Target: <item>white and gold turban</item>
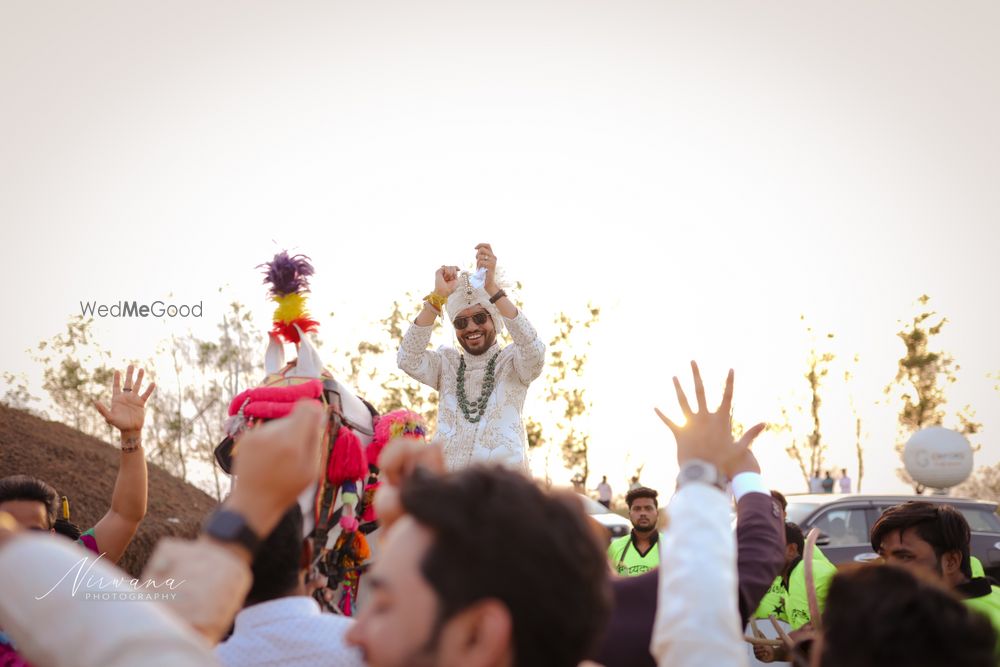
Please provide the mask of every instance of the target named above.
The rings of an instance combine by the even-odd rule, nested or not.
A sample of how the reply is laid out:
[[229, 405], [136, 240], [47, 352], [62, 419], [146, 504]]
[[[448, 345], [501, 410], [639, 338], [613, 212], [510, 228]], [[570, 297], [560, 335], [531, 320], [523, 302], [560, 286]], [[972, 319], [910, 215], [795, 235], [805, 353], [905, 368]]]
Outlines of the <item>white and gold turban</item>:
[[496, 305], [490, 302], [490, 295], [486, 291], [483, 285], [486, 270], [481, 270], [474, 273], [467, 271], [461, 272], [458, 277], [458, 285], [449, 297], [445, 306], [450, 321], [454, 321], [462, 311], [477, 304], [482, 306], [490, 315], [498, 335], [504, 332], [504, 321]]

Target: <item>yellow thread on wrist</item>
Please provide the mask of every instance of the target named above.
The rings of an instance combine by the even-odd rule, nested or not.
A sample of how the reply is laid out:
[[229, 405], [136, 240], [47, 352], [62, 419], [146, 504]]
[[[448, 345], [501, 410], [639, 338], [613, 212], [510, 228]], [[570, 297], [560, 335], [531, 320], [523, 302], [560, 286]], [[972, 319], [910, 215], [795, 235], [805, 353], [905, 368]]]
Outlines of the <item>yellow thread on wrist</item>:
[[423, 300], [440, 312], [445, 304], [447, 303], [447, 297], [441, 295], [435, 292], [432, 292], [425, 296]]

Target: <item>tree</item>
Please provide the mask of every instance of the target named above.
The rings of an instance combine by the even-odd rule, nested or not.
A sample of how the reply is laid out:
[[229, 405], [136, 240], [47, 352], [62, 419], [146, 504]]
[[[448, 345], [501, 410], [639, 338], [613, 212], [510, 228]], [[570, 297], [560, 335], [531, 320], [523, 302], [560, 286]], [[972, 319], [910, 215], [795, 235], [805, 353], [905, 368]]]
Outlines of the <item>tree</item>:
[[[380, 383], [381, 399], [376, 406], [381, 414], [398, 409], [408, 409], [422, 414], [427, 422], [429, 431], [436, 430], [437, 405], [438, 401], [437, 393], [425, 385], [415, 380], [392, 364], [384, 374], [384, 380]], [[394, 300], [392, 313], [380, 321], [383, 331], [388, 337], [388, 344], [384, 346], [372, 346], [380, 351], [387, 348], [392, 351], [392, 359], [395, 360], [395, 352], [401, 346], [405, 331], [413, 317], [404, 316], [400, 302]], [[411, 294], [407, 294], [408, 301], [415, 302]]]
[[3, 377], [3, 381], [7, 388], [3, 397], [0, 402], [9, 407], [25, 411], [33, 414], [37, 413], [30, 404], [40, 401], [37, 397], [32, 395], [28, 387], [28, 382], [27, 378], [23, 373], [16, 375], [10, 372], [4, 372]]
[[[398, 369], [395, 362], [396, 355], [408, 327], [415, 315], [408, 317], [404, 312], [400, 301], [393, 301], [391, 312], [368, 329], [373, 333], [346, 350], [336, 351], [329, 357], [335, 361], [331, 368], [337, 377], [358, 395], [366, 399], [382, 414], [398, 409], [408, 409], [420, 413], [425, 419], [431, 432], [436, 428], [438, 397], [436, 392]], [[406, 302], [419, 302], [410, 292], [405, 295]]]
[[36, 362], [43, 366], [43, 388], [48, 394], [59, 418], [77, 430], [110, 442], [113, 438], [113, 430], [93, 407], [93, 401], [105, 397], [111, 388], [114, 371], [109, 365], [110, 353], [102, 349], [92, 338], [93, 319], [79, 315], [71, 318], [64, 333], [55, 336], [50, 340], [40, 342], [32, 356]]
[[[902, 407], [899, 414], [899, 440], [894, 447], [902, 458], [906, 440], [914, 433], [924, 428], [942, 425], [946, 416], [944, 408], [946, 402], [945, 387], [957, 381], [955, 373], [960, 369], [951, 355], [933, 349], [933, 339], [940, 334], [947, 321], [929, 307], [930, 297], [925, 294], [918, 299], [919, 311], [897, 334], [905, 348], [904, 355], [899, 359], [896, 377], [885, 389], [886, 395], [891, 396], [894, 390], [899, 390]], [[974, 413], [969, 405], [956, 414], [959, 431], [967, 435], [976, 434], [982, 425], [974, 421]], [[922, 493], [923, 487], [915, 482], [903, 467], [896, 471], [902, 480], [914, 486], [916, 493]]]
[[969, 479], [953, 489], [955, 495], [996, 502], [1000, 502], [1000, 462], [992, 466], [986, 466], [978, 468]]
[[[805, 483], [808, 490], [811, 475], [821, 469], [827, 445], [822, 435], [820, 409], [822, 405], [821, 387], [828, 374], [830, 365], [835, 358], [833, 353], [821, 351], [812, 327], [807, 326], [806, 330], [812, 341], [807, 358], [806, 372], [804, 376], [809, 386], [810, 398], [808, 409], [811, 426], [811, 432], [804, 437], [797, 434], [787, 409], [782, 408], [783, 422], [777, 429], [790, 432], [790, 441], [786, 448], [786, 453], [798, 464]], [[828, 340], [834, 338], [834, 333], [828, 333], [823, 337]], [[796, 412], [803, 412], [802, 407], [797, 407]], [[804, 315], [799, 318], [804, 321]]]
[[[217, 340], [203, 340], [191, 335], [184, 337], [173, 336], [159, 346], [156, 358], [169, 358], [173, 376], [171, 382], [162, 381], [151, 398], [146, 440], [150, 458], [173, 474], [187, 480], [190, 474], [189, 465], [197, 463], [200, 471], [207, 469], [211, 472], [211, 486], [204, 489], [221, 499], [224, 494], [222, 480], [214, 458], [214, 449], [224, 437], [223, 427], [228, 415], [228, 405], [234, 395], [263, 379], [262, 353], [264, 349], [264, 337], [253, 324], [249, 311], [240, 302], [232, 302], [218, 325], [219, 334]], [[207, 483], [199, 479], [195, 481], [203, 487]]]
[[589, 302], [585, 316], [575, 318], [562, 311], [554, 320], [559, 330], [548, 345], [548, 371], [546, 375], [547, 396], [546, 401], [552, 404], [558, 416], [552, 430], [559, 434], [552, 444], [558, 443], [565, 464], [574, 475], [574, 482], [586, 488], [589, 472], [590, 435], [584, 423], [591, 406], [586, 393], [585, 373], [591, 341], [590, 330], [599, 321], [600, 309]]
[[[855, 489], [857, 493], [861, 493], [864, 474], [864, 448], [863, 444], [867, 437], [867, 433], [863, 434], [862, 420], [856, 406], [853, 390], [851, 391], [849, 400], [852, 414], [855, 421], [855, 448], [857, 460], [857, 468], [858, 470]], [[850, 387], [854, 376], [850, 369], [844, 372], [845, 383]], [[853, 359], [855, 366], [859, 363], [859, 356], [856, 354]]]

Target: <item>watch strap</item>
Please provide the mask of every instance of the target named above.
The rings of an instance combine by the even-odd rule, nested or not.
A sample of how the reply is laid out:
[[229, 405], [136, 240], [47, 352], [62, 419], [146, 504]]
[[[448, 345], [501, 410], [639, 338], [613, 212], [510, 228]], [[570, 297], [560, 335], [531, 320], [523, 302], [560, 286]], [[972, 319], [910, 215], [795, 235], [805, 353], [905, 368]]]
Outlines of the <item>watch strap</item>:
[[263, 540], [247, 523], [245, 518], [239, 513], [224, 509], [219, 509], [210, 516], [203, 527], [203, 533], [214, 539], [224, 543], [240, 545], [248, 550], [251, 554], [255, 554]]
[[720, 490], [725, 491], [729, 480], [712, 464], [706, 461], [699, 459], [692, 459], [682, 464], [677, 480], [678, 489], [688, 483], [699, 482], [714, 486]]

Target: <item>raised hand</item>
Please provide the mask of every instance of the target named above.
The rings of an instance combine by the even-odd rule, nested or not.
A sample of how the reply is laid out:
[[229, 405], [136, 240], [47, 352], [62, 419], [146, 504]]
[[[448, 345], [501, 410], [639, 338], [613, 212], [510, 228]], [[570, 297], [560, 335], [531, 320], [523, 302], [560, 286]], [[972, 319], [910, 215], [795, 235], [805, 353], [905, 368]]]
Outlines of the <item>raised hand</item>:
[[374, 505], [380, 524], [387, 527], [396, 521], [403, 513], [400, 497], [401, 488], [406, 479], [411, 475], [418, 466], [436, 474], [444, 473], [445, 469], [441, 441], [426, 443], [415, 439], [400, 437], [389, 442], [382, 451], [379, 458], [379, 464], [381, 472], [381, 483], [375, 494]]
[[734, 372], [730, 369], [727, 377], [723, 399], [717, 411], [711, 413], [707, 407], [704, 388], [697, 364], [691, 361], [698, 412], [692, 411], [678, 378], [674, 376], [673, 381], [679, 404], [686, 420], [684, 426], [679, 426], [666, 417], [659, 409], [655, 409], [656, 414], [670, 429], [676, 438], [678, 463], [682, 464], [691, 459], [699, 459], [709, 462], [725, 473], [736, 469], [741, 463], [753, 440], [766, 426], [762, 423], [750, 428], [738, 442], [732, 437], [731, 406], [733, 392]]
[[235, 486], [229, 500], [230, 507], [241, 512], [260, 537], [267, 535], [303, 490], [318, 481], [320, 474], [320, 448], [326, 420], [326, 412], [317, 403], [299, 400], [290, 416], [268, 422], [243, 434], [238, 442], [238, 451], [234, 463]]
[[485, 287], [486, 291], [491, 295], [497, 291], [496, 278], [497, 259], [489, 243], [480, 243], [475, 248], [476, 250], [477, 270], [486, 267]]
[[758, 424], [744, 433], [737, 444], [745, 447], [741, 456], [733, 460], [729, 468], [723, 471], [731, 480], [738, 474], [745, 472], [761, 473], [761, 469], [758, 461], [750, 448], [755, 439], [767, 426], [763, 424]]
[[435, 274], [435, 292], [440, 295], [444, 296], [448, 296], [457, 288], [458, 284], [459, 267], [442, 265]]
[[112, 400], [110, 408], [98, 401], [93, 401], [94, 406], [109, 424], [116, 427], [123, 433], [141, 431], [144, 422], [145, 404], [155, 388], [155, 382], [151, 383], [143, 394], [139, 394], [144, 374], [144, 370], [140, 368], [133, 382], [133, 365], [128, 365], [124, 385], [122, 387], [120, 370], [114, 372]]

